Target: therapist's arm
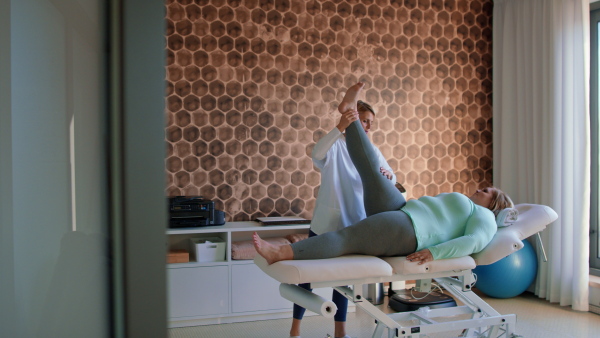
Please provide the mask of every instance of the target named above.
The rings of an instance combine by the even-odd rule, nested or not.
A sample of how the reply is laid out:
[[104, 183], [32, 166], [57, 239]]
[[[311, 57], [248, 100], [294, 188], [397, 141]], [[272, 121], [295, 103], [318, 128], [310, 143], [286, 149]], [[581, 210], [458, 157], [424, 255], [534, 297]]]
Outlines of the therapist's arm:
[[311, 156], [316, 166], [321, 168], [324, 164], [325, 159], [329, 150], [350, 124], [358, 119], [358, 113], [355, 111], [348, 111], [340, 116], [340, 120], [337, 126], [331, 131], [320, 139], [315, 146], [312, 151]]

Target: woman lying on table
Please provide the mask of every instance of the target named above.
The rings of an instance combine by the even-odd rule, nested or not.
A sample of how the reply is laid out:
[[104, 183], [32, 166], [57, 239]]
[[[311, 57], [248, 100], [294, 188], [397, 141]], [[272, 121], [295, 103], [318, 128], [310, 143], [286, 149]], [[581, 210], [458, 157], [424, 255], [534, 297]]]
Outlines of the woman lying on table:
[[[346, 140], [351, 159], [361, 177], [364, 191], [364, 202], [367, 218], [349, 227], [315, 236], [289, 245], [275, 246], [261, 239], [256, 232], [253, 236], [254, 244], [257, 251], [270, 264], [283, 260], [299, 260], [331, 258], [349, 254], [361, 254], [377, 256], [407, 256], [408, 260], [422, 264], [431, 260], [466, 256], [480, 251], [490, 242], [497, 230], [495, 213], [505, 208], [514, 207], [511, 199], [502, 191], [494, 187], [490, 187], [478, 190], [470, 197], [457, 193], [443, 193], [434, 197], [426, 196], [407, 202], [402, 195], [381, 173], [378, 159], [359, 121], [355, 121], [346, 128]], [[349, 89], [341, 105], [356, 106], [355, 102], [364, 84], [358, 83]]]

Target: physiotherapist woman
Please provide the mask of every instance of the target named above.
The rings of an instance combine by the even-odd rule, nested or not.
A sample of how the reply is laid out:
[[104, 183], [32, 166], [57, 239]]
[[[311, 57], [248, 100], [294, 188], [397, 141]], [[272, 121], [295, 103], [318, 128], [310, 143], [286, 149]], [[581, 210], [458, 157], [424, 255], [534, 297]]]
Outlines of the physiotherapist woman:
[[[311, 156], [314, 164], [321, 172], [321, 183], [312, 220], [309, 236], [314, 236], [328, 232], [335, 231], [358, 222], [366, 217], [363, 201], [363, 188], [360, 176], [350, 158], [346, 142], [344, 131], [353, 121], [360, 120], [362, 127], [368, 135], [375, 117], [375, 112], [369, 104], [359, 100], [355, 111], [347, 111], [342, 113], [338, 126], [320, 139], [313, 149]], [[338, 309], [334, 317], [335, 324], [334, 337], [350, 338], [346, 334], [345, 328], [348, 300], [334, 289], [332, 299]], [[293, 318], [290, 334], [290, 338], [299, 338], [301, 321], [305, 312], [304, 308], [294, 303]], [[392, 185], [396, 183], [396, 178], [391, 168], [377, 147], [373, 146], [378, 156], [381, 174], [389, 180]], [[304, 288], [310, 291], [310, 284], [300, 284]]]

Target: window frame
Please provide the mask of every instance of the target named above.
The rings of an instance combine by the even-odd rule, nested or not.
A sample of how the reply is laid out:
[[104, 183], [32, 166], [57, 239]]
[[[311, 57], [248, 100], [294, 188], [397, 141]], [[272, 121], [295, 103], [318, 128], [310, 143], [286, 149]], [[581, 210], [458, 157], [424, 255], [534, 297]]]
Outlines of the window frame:
[[599, 151], [600, 141], [599, 105], [600, 93], [599, 61], [600, 55], [600, 44], [598, 40], [600, 37], [600, 2], [590, 3], [590, 96], [591, 150], [591, 180], [590, 213], [590, 241], [589, 254], [590, 274], [600, 276], [599, 238], [600, 200], [600, 169], [599, 165], [600, 155]]

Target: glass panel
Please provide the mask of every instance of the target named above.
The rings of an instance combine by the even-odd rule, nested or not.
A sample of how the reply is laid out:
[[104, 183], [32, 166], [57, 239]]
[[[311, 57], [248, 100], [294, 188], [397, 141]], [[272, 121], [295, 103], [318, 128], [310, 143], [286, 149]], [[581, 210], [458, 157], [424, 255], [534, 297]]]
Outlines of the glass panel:
[[11, 99], [12, 203], [13, 271], [1, 271], [12, 275], [14, 289], [0, 292], [13, 292], [15, 307], [13, 332], [15, 337], [110, 337], [108, 227], [106, 150], [105, 35], [105, 2], [99, 0], [61, 1], [39, 0], [10, 1]]

